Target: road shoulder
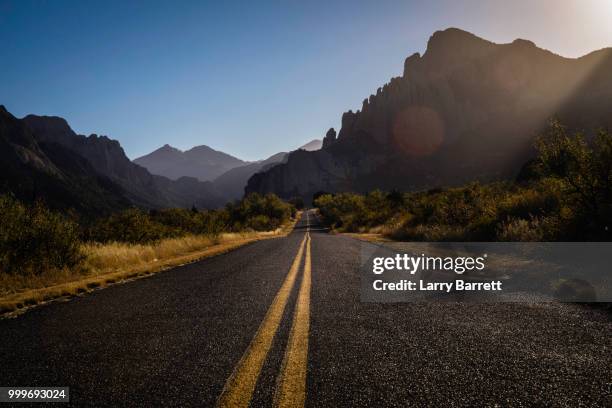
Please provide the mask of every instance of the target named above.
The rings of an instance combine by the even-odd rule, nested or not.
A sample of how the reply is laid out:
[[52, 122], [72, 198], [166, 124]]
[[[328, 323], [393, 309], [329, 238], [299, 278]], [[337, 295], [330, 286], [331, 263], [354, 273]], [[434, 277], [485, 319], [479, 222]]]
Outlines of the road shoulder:
[[292, 232], [302, 213], [298, 212], [294, 219], [275, 231], [235, 234], [231, 237], [220, 242], [189, 253], [173, 256], [166, 259], [155, 259], [145, 264], [106, 273], [98, 274], [91, 276], [85, 276], [81, 279], [65, 282], [55, 285], [30, 289], [0, 297], [0, 318], [6, 318], [15, 317], [33, 308], [56, 301], [65, 301], [75, 297], [85, 295], [93, 291], [105, 288], [113, 285], [126, 283], [134, 280], [151, 276], [178, 266], [196, 262], [212, 257], [224, 254], [243, 246], [258, 241], [285, 237]]

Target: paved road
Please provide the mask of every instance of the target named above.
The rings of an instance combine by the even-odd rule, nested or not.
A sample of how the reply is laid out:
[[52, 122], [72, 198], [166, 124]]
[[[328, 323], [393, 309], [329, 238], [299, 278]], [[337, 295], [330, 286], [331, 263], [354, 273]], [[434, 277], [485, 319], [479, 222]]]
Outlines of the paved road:
[[444, 303], [381, 304], [360, 302], [358, 262], [362, 241], [327, 233], [319, 227], [314, 216], [305, 214], [292, 234], [285, 238], [257, 242], [217, 257], [181, 267], [143, 279], [101, 290], [86, 296], [37, 308], [19, 317], [0, 321], [0, 386], [70, 386], [72, 405], [119, 406], [296, 406], [321, 407], [452, 406], [612, 406], [612, 323], [604, 312], [580, 306], [556, 304], [476, 304]]

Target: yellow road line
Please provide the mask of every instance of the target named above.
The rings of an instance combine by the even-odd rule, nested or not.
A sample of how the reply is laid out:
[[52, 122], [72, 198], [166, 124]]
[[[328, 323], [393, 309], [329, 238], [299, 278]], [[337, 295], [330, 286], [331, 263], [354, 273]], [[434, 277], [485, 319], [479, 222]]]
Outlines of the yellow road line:
[[306, 383], [308, 354], [311, 278], [311, 240], [310, 235], [307, 231], [308, 240], [306, 246], [306, 253], [304, 271], [296, 305], [290, 334], [280, 374], [278, 378], [274, 401], [274, 407], [282, 408], [289, 407], [304, 407], [306, 395]]
[[269, 351], [283, 315], [286, 305], [297, 276], [304, 250], [305, 243], [309, 238], [306, 233], [293, 263], [281, 287], [275, 297], [255, 335], [241, 359], [226, 383], [217, 403], [217, 407], [248, 407], [262, 367]]

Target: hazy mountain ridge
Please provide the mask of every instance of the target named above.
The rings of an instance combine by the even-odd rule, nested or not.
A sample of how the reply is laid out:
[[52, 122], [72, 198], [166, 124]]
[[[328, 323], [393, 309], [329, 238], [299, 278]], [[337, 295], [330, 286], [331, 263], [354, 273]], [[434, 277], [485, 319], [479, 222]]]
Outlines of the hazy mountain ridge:
[[289, 153], [284, 152], [280, 152], [264, 160], [237, 167], [229, 170], [215, 179], [213, 184], [217, 192], [221, 195], [228, 201], [239, 199], [244, 195], [244, 190], [250, 177], [258, 172], [266, 170], [272, 166], [285, 162]]
[[[264, 171], [266, 171], [278, 164], [286, 163], [289, 153], [285, 152], [279, 152], [265, 159], [232, 169], [223, 174], [215, 179], [213, 183], [217, 192], [229, 201], [240, 199], [244, 194], [248, 180], [255, 174]], [[319, 150], [322, 145], [322, 140], [318, 139], [314, 139], [300, 147], [296, 150], [314, 151]]]
[[138, 164], [146, 168], [153, 174], [164, 176], [174, 180], [184, 176], [197, 178], [201, 181], [210, 181], [231, 169], [248, 164], [249, 163], [223, 152], [215, 150], [205, 145], [196, 146], [184, 152], [167, 144], [162, 147], [144, 156], [135, 159], [134, 163]]
[[[164, 175], [172, 179], [177, 179], [184, 176], [191, 176], [212, 181], [215, 192], [225, 201], [231, 201], [242, 198], [248, 180], [255, 173], [269, 169], [274, 165], [286, 162], [287, 152], [279, 152], [265, 159], [252, 162], [244, 161], [224, 152], [215, 150], [205, 145], [196, 146], [184, 152], [167, 144], [146, 155], [134, 160], [134, 162], [148, 169], [151, 173]], [[303, 150], [312, 151], [319, 150], [322, 145], [321, 139], [314, 139], [298, 148]]]
[[322, 147], [322, 140], [320, 139], [314, 139], [309, 142], [303, 145], [296, 150], [300, 150], [313, 151], [320, 150]]
[[542, 49], [525, 40], [517, 40], [509, 44], [495, 44], [458, 29], [449, 29], [433, 34], [423, 56], [416, 54], [406, 59], [403, 76], [394, 78], [363, 102], [362, 109], [356, 112], [349, 111], [342, 115], [342, 126], [336, 138], [335, 130], [327, 133], [321, 151], [292, 153], [286, 163], [254, 175], [248, 182], [247, 192], [274, 192], [284, 197], [296, 195], [309, 196], [318, 191], [366, 191], [376, 188], [410, 190], [446, 185], [454, 185], [473, 180], [486, 180], [513, 177], [527, 159], [531, 157], [534, 137], [554, 115], [570, 127], [592, 131], [599, 127], [610, 127], [612, 120], [609, 109], [612, 104], [612, 79], [607, 72], [612, 72], [612, 53], [610, 49], [597, 51], [578, 59], [564, 58]]

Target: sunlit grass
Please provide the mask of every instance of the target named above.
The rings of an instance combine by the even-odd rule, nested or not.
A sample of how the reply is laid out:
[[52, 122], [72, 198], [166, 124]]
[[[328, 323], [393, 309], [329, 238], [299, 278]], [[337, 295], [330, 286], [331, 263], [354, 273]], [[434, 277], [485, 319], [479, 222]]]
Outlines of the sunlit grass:
[[33, 274], [25, 275], [0, 273], [0, 313], [9, 312], [59, 297], [72, 296], [111, 284], [147, 275], [172, 267], [223, 253], [253, 241], [282, 236], [290, 232], [295, 222], [293, 221], [274, 231], [260, 232], [224, 233], [212, 236], [206, 235], [188, 235], [183, 237], [166, 239], [150, 244], [133, 244], [112, 242], [104, 244], [94, 243], [82, 244], [85, 259], [79, 267], [59, 270], [49, 270], [37, 275]]
[[186, 236], [179, 238], [166, 239], [154, 244], [138, 244], [134, 245], [116, 242], [105, 244], [85, 244], [83, 247], [86, 254], [85, 268], [90, 276], [113, 272], [127, 268], [145, 265], [200, 250], [222, 242], [227, 242], [228, 238], [221, 236], [217, 237], [201, 236]]

